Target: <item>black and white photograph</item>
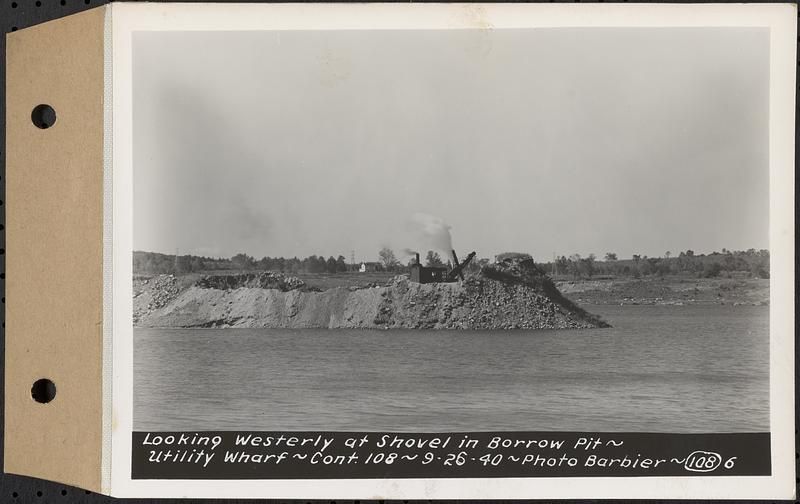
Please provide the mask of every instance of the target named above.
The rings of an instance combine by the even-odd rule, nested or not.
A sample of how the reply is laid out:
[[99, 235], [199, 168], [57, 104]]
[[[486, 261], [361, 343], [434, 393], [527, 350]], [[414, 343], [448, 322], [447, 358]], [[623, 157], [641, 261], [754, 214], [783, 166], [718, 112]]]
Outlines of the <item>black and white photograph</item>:
[[[495, 445], [504, 446], [502, 433], [601, 433], [761, 435], [766, 463], [755, 475], [769, 475], [771, 254], [770, 216], [770, 28], [761, 26], [593, 26], [493, 29], [476, 25], [462, 29], [198, 30], [134, 31], [131, 36], [133, 425], [134, 433], [271, 432], [386, 433], [389, 446], [412, 447], [414, 432], [446, 440], [449, 433], [499, 433]], [[157, 446], [163, 438], [147, 434], [141, 444]]]
[[146, 430], [305, 429], [417, 431], [500, 430], [614, 430], [680, 432], [764, 431], [768, 429], [768, 33], [761, 29], [588, 29], [512, 30], [489, 34], [479, 30], [370, 32], [146, 33], [134, 35], [134, 268], [135, 426]]

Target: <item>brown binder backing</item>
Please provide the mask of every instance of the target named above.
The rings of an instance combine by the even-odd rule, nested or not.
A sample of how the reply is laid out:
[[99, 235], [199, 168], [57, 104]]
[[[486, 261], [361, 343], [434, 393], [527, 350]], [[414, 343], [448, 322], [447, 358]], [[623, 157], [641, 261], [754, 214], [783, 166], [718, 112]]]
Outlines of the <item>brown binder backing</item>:
[[[101, 486], [102, 398], [103, 210], [103, 53], [105, 8], [98, 8], [7, 35], [7, 207], [5, 413], [5, 471], [42, 478], [99, 491]], [[30, 392], [34, 381], [43, 378], [51, 379], [57, 388], [55, 398], [45, 405], [34, 401]], [[42, 130], [32, 123], [31, 112], [38, 104], [49, 104], [58, 115], [54, 126]]]

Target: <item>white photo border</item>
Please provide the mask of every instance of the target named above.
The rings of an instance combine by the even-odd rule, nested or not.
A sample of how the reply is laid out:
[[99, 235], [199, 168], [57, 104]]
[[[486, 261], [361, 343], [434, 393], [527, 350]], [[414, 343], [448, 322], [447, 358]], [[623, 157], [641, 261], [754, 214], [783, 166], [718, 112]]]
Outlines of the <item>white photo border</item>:
[[[105, 170], [114, 182], [105, 207], [113, 212], [111, 229], [113, 250], [108, 259], [113, 270], [111, 367], [104, 366], [105, 383], [111, 382], [111, 394], [105, 393], [106, 400], [112, 399], [110, 429], [110, 475], [104, 479], [104, 491], [119, 497], [288, 498], [319, 499], [580, 499], [615, 498], [678, 499], [791, 499], [795, 494], [794, 365], [794, 146], [797, 5], [791, 4], [330, 4], [193, 4], [115, 3], [105, 8], [111, 28], [104, 41], [111, 54], [111, 83], [107, 78], [106, 99], [112, 101], [112, 117], [105, 130], [111, 135], [112, 152]], [[142, 31], [349, 30], [371, 29], [476, 29], [541, 28], [546, 27], [766, 27], [770, 29], [769, 140], [770, 178], [770, 420], [772, 475], [767, 477], [733, 477], [497, 478], [281, 480], [131, 480], [133, 376], [132, 291], [133, 176], [132, 167], [132, 33]]]

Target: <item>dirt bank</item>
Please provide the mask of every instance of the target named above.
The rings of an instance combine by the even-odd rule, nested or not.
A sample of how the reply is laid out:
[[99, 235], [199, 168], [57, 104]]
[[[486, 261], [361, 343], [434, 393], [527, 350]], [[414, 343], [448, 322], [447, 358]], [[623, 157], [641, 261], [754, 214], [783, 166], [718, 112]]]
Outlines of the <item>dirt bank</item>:
[[177, 287], [180, 282], [173, 277], [165, 276], [134, 282], [134, 324], [143, 327], [252, 327], [275, 328], [328, 328], [477, 329], [539, 329], [603, 327], [608, 325], [583, 310], [561, 295], [551, 281], [536, 268], [532, 261], [524, 258], [513, 258], [484, 268], [481, 273], [456, 283], [417, 284], [402, 276], [395, 277], [384, 286], [364, 287], [339, 287], [317, 292], [290, 278], [268, 272], [262, 274], [204, 278], [183, 289]]
[[589, 304], [674, 305], [706, 305], [710, 304], [727, 305], [769, 305], [769, 280], [749, 278], [719, 278], [709, 279], [673, 277], [664, 278], [587, 280], [557, 282], [558, 289], [567, 297], [578, 303]]

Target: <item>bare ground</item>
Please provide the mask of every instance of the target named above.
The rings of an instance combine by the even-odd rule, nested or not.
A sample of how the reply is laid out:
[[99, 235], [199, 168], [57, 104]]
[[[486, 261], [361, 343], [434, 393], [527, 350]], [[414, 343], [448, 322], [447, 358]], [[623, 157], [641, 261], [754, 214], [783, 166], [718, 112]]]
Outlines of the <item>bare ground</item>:
[[666, 277], [659, 278], [635, 279], [631, 278], [592, 280], [561, 281], [556, 284], [559, 290], [572, 301], [583, 304], [616, 304], [683, 305], [722, 304], [741, 305], [769, 305], [769, 280], [749, 278], [702, 278]]
[[510, 258], [482, 269], [480, 274], [469, 276], [461, 282], [420, 284], [411, 282], [404, 274], [379, 283], [376, 274], [345, 274], [305, 279], [272, 272], [254, 272], [208, 276], [198, 279], [166, 275], [134, 279], [134, 325], [145, 327], [252, 327], [275, 328], [365, 328], [436, 329], [544, 329], [605, 327], [605, 323], [560, 294], [550, 279], [539, 270], [529, 258]]

